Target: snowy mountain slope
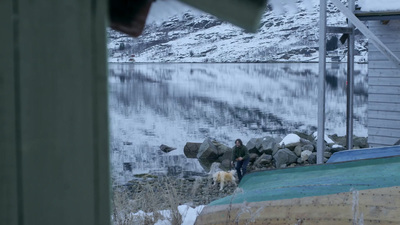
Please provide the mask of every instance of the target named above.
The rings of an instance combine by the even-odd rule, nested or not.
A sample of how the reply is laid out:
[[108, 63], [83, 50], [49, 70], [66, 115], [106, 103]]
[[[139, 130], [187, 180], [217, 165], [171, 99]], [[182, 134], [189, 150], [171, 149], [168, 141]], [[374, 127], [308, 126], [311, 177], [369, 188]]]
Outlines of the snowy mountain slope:
[[[142, 36], [138, 38], [132, 38], [112, 30], [108, 30], [108, 36], [109, 62], [233, 62], [275, 62], [280, 61], [303, 62], [316, 62], [318, 58], [318, 24], [319, 14], [317, 5], [297, 1], [297, 12], [277, 13], [270, 6], [266, 9], [261, 22], [259, 31], [255, 34], [247, 33], [241, 29], [218, 19], [208, 14], [184, 7], [180, 10], [176, 10], [176, 15], [169, 16], [175, 12], [170, 12], [167, 17], [160, 17], [149, 21]], [[346, 19], [337, 9], [329, 4], [328, 15], [328, 26], [346, 26]], [[356, 61], [361, 62], [366, 61], [367, 50], [366, 39], [360, 35], [356, 36], [356, 46], [357, 50]], [[345, 57], [346, 46], [338, 42], [339, 49], [329, 54]], [[329, 39], [335, 34], [330, 34]], [[335, 36], [340, 39], [339, 34]]]

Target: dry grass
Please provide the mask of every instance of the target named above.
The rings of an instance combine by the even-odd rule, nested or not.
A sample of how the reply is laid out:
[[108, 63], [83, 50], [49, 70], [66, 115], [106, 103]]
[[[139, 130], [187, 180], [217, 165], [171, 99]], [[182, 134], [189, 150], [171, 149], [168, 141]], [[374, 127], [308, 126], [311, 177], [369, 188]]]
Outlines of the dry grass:
[[[115, 225], [147, 225], [154, 224], [159, 220], [169, 220], [170, 223], [174, 225], [182, 224], [182, 217], [178, 210], [180, 199], [175, 188], [172, 183], [172, 180], [166, 177], [157, 179], [157, 186], [152, 186], [146, 182], [142, 185], [135, 186], [137, 187], [131, 190], [126, 187], [122, 187], [118, 186], [113, 188], [112, 199], [113, 214], [112, 215], [112, 223]], [[161, 212], [164, 210], [170, 210], [169, 216], [167, 219]], [[138, 212], [144, 212], [139, 214]]]
[[[218, 185], [214, 185], [212, 177], [197, 178], [191, 181], [179, 179], [171, 177], [162, 177], [156, 178], [143, 176], [143, 182], [138, 181], [132, 183], [132, 186], [114, 186], [113, 191], [113, 210], [112, 221], [113, 225], [128, 225], [133, 224], [142, 225], [153, 224], [160, 220], [168, 220], [173, 225], [181, 225], [183, 219], [177, 207], [183, 205], [195, 206], [206, 205], [212, 201], [229, 195], [233, 193], [233, 188], [236, 188], [236, 184], [228, 183], [221, 192]], [[162, 214], [165, 210], [169, 210], [168, 217]], [[136, 212], [144, 212], [140, 215]]]

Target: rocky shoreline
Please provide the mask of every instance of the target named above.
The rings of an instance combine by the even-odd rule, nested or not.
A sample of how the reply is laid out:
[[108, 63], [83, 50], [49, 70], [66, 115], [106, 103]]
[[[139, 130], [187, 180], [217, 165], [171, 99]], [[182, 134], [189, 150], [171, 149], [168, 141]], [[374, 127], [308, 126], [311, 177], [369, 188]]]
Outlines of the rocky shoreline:
[[[317, 133], [309, 134], [298, 132], [288, 134], [285, 138], [267, 136], [259, 138], [252, 138], [245, 144], [250, 153], [250, 162], [248, 166], [248, 171], [253, 171], [277, 168], [281, 168], [316, 164], [317, 158]], [[184, 153], [187, 158], [197, 158], [205, 171], [212, 173], [218, 170], [229, 170], [232, 154], [232, 148], [220, 143], [216, 139], [207, 138], [201, 143], [186, 143], [184, 149]], [[346, 137], [334, 135], [327, 136], [326, 134], [325, 139], [324, 157], [323, 159], [325, 163], [333, 153], [348, 149], [346, 145]], [[354, 136], [352, 149], [368, 148], [368, 139], [365, 137], [358, 137]], [[216, 163], [219, 163], [218, 168], [211, 166]]]
[[[203, 143], [186, 143], [184, 151], [187, 158], [197, 158], [209, 175], [192, 177], [187, 178], [147, 175], [140, 177], [129, 182], [121, 188], [113, 190], [119, 192], [124, 191], [129, 193], [129, 198], [135, 200], [137, 210], [143, 210], [150, 205], [154, 208], [165, 209], [184, 204], [194, 207], [201, 205], [206, 205], [215, 200], [223, 197], [231, 195], [235, 192], [238, 185], [227, 183], [221, 192], [218, 185], [213, 184], [212, 174], [220, 170], [230, 170], [231, 148], [224, 145], [215, 140], [206, 137]], [[294, 133], [288, 135], [282, 139], [270, 137], [254, 138], [248, 141], [246, 145], [250, 153], [250, 162], [248, 166], [248, 173], [258, 171], [300, 166], [308, 166], [316, 163], [316, 134], [309, 135], [302, 133]], [[324, 161], [326, 162], [333, 153], [347, 149], [346, 142], [346, 137], [340, 137], [335, 135], [325, 137], [325, 144]], [[367, 138], [363, 137], [354, 137], [353, 142], [353, 149], [368, 148]], [[164, 151], [168, 151], [168, 146], [163, 146]], [[153, 203], [149, 203], [150, 198]]]

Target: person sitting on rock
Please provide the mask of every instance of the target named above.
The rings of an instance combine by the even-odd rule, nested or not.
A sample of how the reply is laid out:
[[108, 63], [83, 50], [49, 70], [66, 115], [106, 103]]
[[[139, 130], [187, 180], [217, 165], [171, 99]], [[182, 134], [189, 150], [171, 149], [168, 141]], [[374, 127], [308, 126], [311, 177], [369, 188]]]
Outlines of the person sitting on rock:
[[241, 139], [236, 139], [235, 144], [234, 148], [233, 146], [232, 159], [232, 166], [234, 166], [235, 161], [236, 163], [235, 169], [236, 169], [239, 181], [239, 184], [244, 175], [245, 175], [248, 163], [249, 163], [249, 159], [250, 159], [248, 150], [246, 146], [243, 146]]

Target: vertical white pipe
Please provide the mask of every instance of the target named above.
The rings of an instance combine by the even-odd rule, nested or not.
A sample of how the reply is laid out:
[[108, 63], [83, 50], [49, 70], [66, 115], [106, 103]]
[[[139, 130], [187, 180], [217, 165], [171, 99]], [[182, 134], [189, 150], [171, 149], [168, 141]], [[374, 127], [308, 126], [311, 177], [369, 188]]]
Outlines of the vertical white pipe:
[[318, 101], [318, 118], [317, 151], [317, 164], [323, 164], [323, 154], [325, 150], [324, 138], [325, 132], [325, 85], [326, 63], [326, 8], [327, 4], [326, 0], [320, 0], [320, 12], [319, 35], [319, 78]]
[[[347, 74], [347, 121], [346, 142], [348, 150], [353, 148], [353, 113], [354, 85], [354, 50], [355, 46], [354, 29], [353, 31], [350, 35], [349, 33], [348, 45], [348, 49]], [[353, 0], [349, 0], [348, 7], [351, 12], [354, 12], [355, 8], [355, 1]], [[349, 20], [348, 27], [355, 29], [353, 23]]]

